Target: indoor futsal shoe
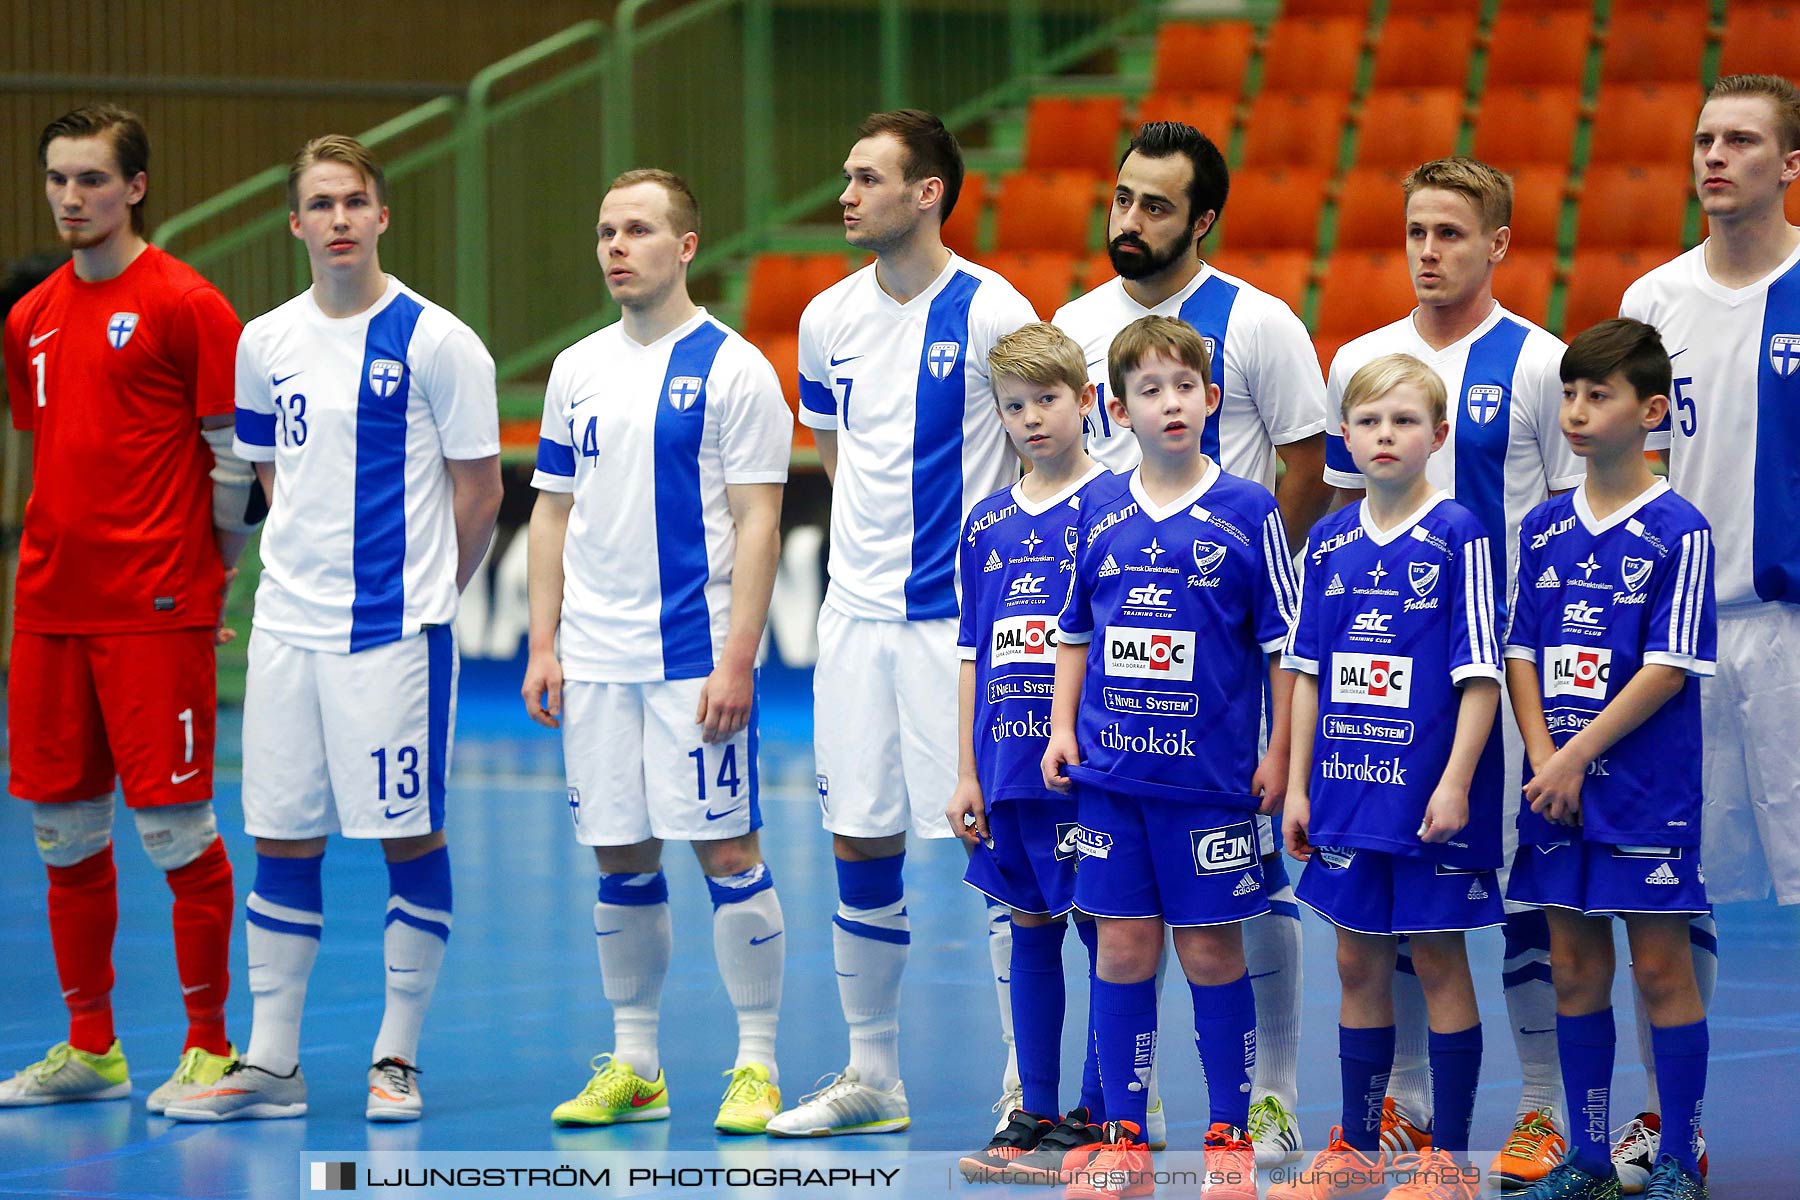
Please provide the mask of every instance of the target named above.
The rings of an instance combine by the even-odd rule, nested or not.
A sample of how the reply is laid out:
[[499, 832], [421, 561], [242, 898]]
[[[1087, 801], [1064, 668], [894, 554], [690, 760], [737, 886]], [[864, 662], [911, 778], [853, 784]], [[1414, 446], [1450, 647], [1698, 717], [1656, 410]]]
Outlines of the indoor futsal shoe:
[[1023, 1095], [1022, 1086], [1013, 1086], [1007, 1090], [993, 1106], [990, 1111], [999, 1115], [993, 1132], [998, 1133], [1007, 1128], [1010, 1123], [1012, 1111], [1023, 1108]]
[[17, 1107], [126, 1098], [131, 1090], [127, 1064], [119, 1042], [116, 1038], [104, 1055], [76, 1049], [67, 1042], [59, 1042], [50, 1049], [44, 1059], [30, 1065], [0, 1084], [0, 1107]]
[[1395, 1163], [1395, 1173], [1403, 1176], [1402, 1181], [1388, 1193], [1388, 1200], [1477, 1200], [1481, 1191], [1481, 1173], [1472, 1163], [1458, 1160], [1446, 1151], [1432, 1147], [1416, 1155], [1410, 1155]]
[[247, 1119], [276, 1119], [303, 1116], [307, 1111], [307, 1093], [305, 1081], [298, 1064], [287, 1075], [277, 1075], [240, 1059], [233, 1062], [210, 1088], [169, 1104], [163, 1115], [175, 1120], [190, 1122], [212, 1122]]
[[1257, 1200], [1257, 1176], [1254, 1146], [1246, 1130], [1221, 1122], [1215, 1122], [1204, 1136], [1205, 1171], [1200, 1193], [1203, 1200]]
[[826, 1077], [824, 1086], [802, 1098], [795, 1108], [779, 1114], [768, 1122], [766, 1133], [780, 1137], [816, 1137], [897, 1132], [910, 1127], [910, 1110], [903, 1082], [898, 1080], [888, 1089], [880, 1089], [862, 1081], [854, 1067], [846, 1067], [842, 1074]]
[[1382, 1148], [1392, 1155], [1419, 1153], [1431, 1146], [1430, 1131], [1419, 1128], [1403, 1115], [1392, 1097], [1386, 1097], [1383, 1102], [1382, 1124], [1380, 1137]]
[[1151, 1149], [1139, 1140], [1140, 1130], [1133, 1121], [1108, 1122], [1102, 1131], [1100, 1147], [1085, 1166], [1073, 1171], [1065, 1193], [1066, 1200], [1114, 1200], [1150, 1194], [1156, 1189]]
[[384, 1057], [368, 1069], [367, 1084], [366, 1120], [378, 1122], [403, 1122], [416, 1120], [422, 1115], [422, 1100], [416, 1080], [418, 1068], [396, 1057]]
[[1489, 1168], [1489, 1178], [1503, 1191], [1523, 1190], [1543, 1177], [1564, 1158], [1567, 1147], [1565, 1139], [1555, 1128], [1552, 1115], [1548, 1110], [1536, 1110], [1518, 1117], [1506, 1143]]
[[1086, 1168], [1090, 1159], [1103, 1145], [1102, 1127], [1092, 1122], [1090, 1111], [1085, 1107], [1076, 1107], [1068, 1112], [1031, 1150], [1013, 1160], [1007, 1177], [1009, 1182], [1045, 1185], [1070, 1182], [1072, 1173]]
[[660, 1069], [653, 1081], [641, 1079], [629, 1064], [607, 1052], [594, 1057], [589, 1064], [596, 1072], [579, 1095], [557, 1106], [552, 1113], [552, 1121], [558, 1126], [597, 1126], [668, 1119], [670, 1111], [664, 1074]]
[[1294, 1115], [1273, 1094], [1265, 1096], [1251, 1105], [1248, 1118], [1248, 1131], [1255, 1149], [1257, 1167], [1271, 1167], [1280, 1166], [1300, 1158], [1303, 1146]]
[[1341, 1127], [1333, 1127], [1326, 1149], [1315, 1154], [1310, 1164], [1287, 1179], [1277, 1182], [1269, 1189], [1267, 1200], [1358, 1200], [1383, 1194], [1386, 1177], [1386, 1155], [1378, 1150], [1370, 1155], [1356, 1149], [1343, 1140]]
[[1009, 1111], [1007, 1125], [995, 1134], [984, 1148], [961, 1158], [958, 1166], [964, 1178], [970, 1182], [1012, 1182], [1011, 1167], [1016, 1160], [1036, 1148], [1055, 1126], [1049, 1119], [1020, 1108]]
[[[1613, 1135], [1612, 1164], [1619, 1177], [1621, 1194], [1637, 1195], [1645, 1192], [1660, 1155], [1661, 1132], [1659, 1115], [1642, 1111]], [[1696, 1147], [1701, 1179], [1706, 1179], [1709, 1164], [1703, 1135], [1698, 1137]]]
[[162, 1115], [170, 1105], [193, 1096], [215, 1084], [237, 1058], [236, 1046], [228, 1046], [227, 1055], [217, 1055], [197, 1046], [184, 1051], [174, 1072], [169, 1079], [152, 1091], [146, 1101], [146, 1111], [153, 1115]]
[[1161, 1096], [1159, 1094], [1147, 1109], [1144, 1133], [1147, 1144], [1152, 1151], [1161, 1151], [1166, 1148], [1167, 1134], [1166, 1116]]
[[1644, 1194], [1647, 1200], [1708, 1200], [1708, 1190], [1703, 1175], [1699, 1172], [1690, 1172], [1669, 1156], [1663, 1156], [1656, 1165]]
[[714, 1123], [715, 1129], [722, 1133], [737, 1135], [759, 1134], [765, 1132], [768, 1123], [780, 1110], [780, 1090], [770, 1079], [768, 1068], [761, 1063], [748, 1063], [743, 1066], [724, 1072], [729, 1081]]
[[1621, 1195], [1619, 1177], [1610, 1170], [1603, 1174], [1591, 1172], [1568, 1159], [1554, 1166], [1545, 1176], [1523, 1192], [1515, 1194], [1518, 1200], [1616, 1200]]

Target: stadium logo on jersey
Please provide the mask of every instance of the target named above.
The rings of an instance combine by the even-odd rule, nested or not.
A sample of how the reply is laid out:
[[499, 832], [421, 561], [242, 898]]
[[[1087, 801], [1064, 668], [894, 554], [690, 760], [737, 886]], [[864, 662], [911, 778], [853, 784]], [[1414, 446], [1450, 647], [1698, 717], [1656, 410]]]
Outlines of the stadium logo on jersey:
[[1341, 576], [1335, 572], [1330, 581], [1323, 594], [1327, 597], [1344, 594], [1345, 588]]
[[1776, 334], [1771, 337], [1769, 345], [1769, 360], [1772, 367], [1779, 375], [1786, 376], [1792, 374], [1800, 364], [1800, 335], [1786, 334]]
[[990, 555], [984, 567], [984, 573], [991, 572], [1002, 569], [1004, 565], [995, 551], [991, 550]]
[[1225, 826], [1190, 831], [1190, 842], [1197, 873], [1204, 875], [1250, 870], [1260, 861], [1254, 822], [1242, 821]]
[[1474, 385], [1468, 389], [1465, 399], [1465, 406], [1470, 419], [1481, 426], [1491, 422], [1501, 409], [1503, 400], [1503, 389], [1495, 385]]
[[1433, 590], [1440, 576], [1441, 564], [1409, 563], [1408, 572], [1409, 582], [1415, 594], [1421, 598], [1428, 596]]
[[678, 412], [685, 412], [692, 408], [699, 398], [703, 384], [699, 377], [689, 376], [679, 376], [670, 380], [667, 394], [670, 405]]
[[956, 363], [960, 349], [960, 344], [952, 340], [934, 342], [929, 348], [927, 355], [927, 366], [933, 377], [940, 380], [947, 378]]
[[1601, 699], [1605, 698], [1610, 680], [1611, 649], [1571, 646], [1547, 647], [1546, 659], [1548, 670], [1544, 683], [1546, 698], [1564, 695]]
[[1228, 550], [1223, 544], [1213, 542], [1202, 542], [1196, 541], [1193, 545], [1192, 552], [1196, 567], [1202, 576], [1209, 576], [1215, 573], [1222, 563]]
[[114, 312], [107, 322], [107, 339], [114, 349], [122, 349], [130, 340], [139, 322], [139, 314], [132, 312]]
[[1016, 662], [1030, 662], [1045, 663], [1052, 657], [1057, 644], [1054, 621], [1050, 618], [1017, 616], [1000, 619], [994, 623], [990, 661], [995, 666]]
[[1114, 557], [1109, 553], [1103, 561], [1097, 574], [1103, 578], [1120, 574], [1120, 569]]
[[1108, 675], [1187, 681], [1193, 679], [1195, 635], [1192, 631], [1175, 630], [1160, 632], [1129, 627], [1108, 626], [1105, 631], [1105, 670]]
[[1079, 848], [1081, 827], [1076, 822], [1058, 822], [1055, 828], [1055, 840], [1054, 857], [1058, 860], [1066, 861], [1077, 858]]
[[1392, 655], [1381, 656], [1347, 653], [1333, 653], [1332, 696], [1334, 702], [1358, 703], [1395, 708], [1407, 708], [1410, 704], [1410, 683], [1413, 666], [1412, 657]]
[[392, 395], [398, 387], [404, 374], [404, 365], [397, 360], [382, 358], [372, 362], [369, 369], [368, 381], [371, 392], [378, 398], [386, 398]]
[[1631, 593], [1639, 593], [1647, 581], [1652, 565], [1652, 560], [1625, 556], [1621, 564], [1621, 578]]

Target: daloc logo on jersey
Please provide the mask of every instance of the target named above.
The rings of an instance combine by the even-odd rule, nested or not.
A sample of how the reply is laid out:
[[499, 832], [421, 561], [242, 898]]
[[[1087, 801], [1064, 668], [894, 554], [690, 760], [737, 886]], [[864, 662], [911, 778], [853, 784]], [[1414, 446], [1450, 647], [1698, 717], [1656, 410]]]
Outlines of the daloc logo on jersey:
[[1478, 424], [1484, 425], [1491, 422], [1500, 409], [1503, 397], [1503, 390], [1497, 385], [1475, 385], [1468, 389], [1465, 400], [1466, 409], [1470, 418]]
[[1196, 567], [1204, 577], [1213, 574], [1223, 562], [1227, 549], [1223, 544], [1212, 542], [1204, 542], [1196, 541], [1193, 546], [1193, 555]]
[[139, 322], [139, 314], [132, 312], [114, 312], [107, 322], [107, 339], [114, 349], [123, 349], [131, 338]]
[[400, 361], [385, 359], [378, 359], [371, 363], [368, 376], [370, 389], [376, 397], [383, 398], [391, 396], [399, 386], [404, 373], [404, 366]]
[[1627, 556], [1621, 562], [1621, 578], [1631, 593], [1639, 592], [1646, 582], [1652, 566], [1652, 560]]
[[951, 340], [934, 342], [929, 348], [927, 355], [927, 367], [935, 379], [945, 379], [951, 372], [956, 362], [960, 349], [960, 344]]
[[692, 376], [679, 376], [670, 380], [668, 391], [668, 402], [678, 412], [688, 411], [696, 402], [702, 389], [702, 382], [700, 378]]
[[1776, 334], [1771, 336], [1769, 344], [1769, 360], [1772, 367], [1779, 375], [1786, 376], [1792, 374], [1800, 364], [1800, 335], [1790, 334]]
[[1417, 596], [1423, 598], [1429, 595], [1435, 587], [1440, 575], [1440, 564], [1415, 563], [1409, 563], [1408, 577], [1410, 585]]

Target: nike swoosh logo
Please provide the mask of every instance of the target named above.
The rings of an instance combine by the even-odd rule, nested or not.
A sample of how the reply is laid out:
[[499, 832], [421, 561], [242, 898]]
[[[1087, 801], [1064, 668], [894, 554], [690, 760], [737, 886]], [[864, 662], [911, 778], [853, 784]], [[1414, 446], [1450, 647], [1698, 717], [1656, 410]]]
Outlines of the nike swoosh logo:
[[591, 394], [573, 402], [569, 406], [569, 410], [571, 411], [590, 400], [595, 398], [600, 394]]
[[389, 966], [387, 970], [391, 973], [416, 973], [420, 970], [417, 968], [402, 968]]
[[831, 357], [828, 364], [834, 367], [838, 365], [859, 359], [865, 355], [859, 354], [857, 355], [841, 357]]
[[995, 981], [999, 984], [1010, 984], [1010, 976], [1002, 977], [997, 976]]
[[61, 994], [65, 998], [75, 994], [80, 991], [79, 986], [66, 989], [63, 990]]
[[181, 991], [184, 996], [193, 994], [199, 991], [211, 987], [210, 983], [203, 983], [192, 987], [182, 986]]
[[1089, 361], [1086, 365], [1091, 368], [1098, 366], [1104, 365], [1108, 360], [1104, 357], [1095, 360]]
[[1248, 978], [1253, 981], [1259, 979], [1272, 976], [1280, 973], [1279, 969], [1272, 971], [1249, 975]]
[[731, 815], [743, 809], [744, 805], [740, 805], [720, 813], [714, 813], [708, 808], [705, 813], [705, 818], [709, 821], [719, 820]]
[[172, 785], [178, 785], [194, 777], [199, 773], [199, 769], [195, 769], [185, 773], [171, 773], [170, 781]]
[[1550, 1027], [1542, 1029], [1532, 1029], [1520, 1027], [1518, 1032], [1523, 1035], [1534, 1035], [1556, 1033], [1556, 1027]]
[[596, 937], [600, 937], [609, 936], [623, 931], [619, 929], [614, 930], [600, 931], [595, 931]]
[[840, 971], [836, 971], [836, 975], [841, 978], [851, 978], [856, 977], [856, 973], [848, 973]]
[[1682, 354], [1685, 353], [1687, 348], [1680, 349], [1668, 355], [1671, 361], [1678, 357]]
[[279, 377], [272, 377], [272, 386], [278, 387], [287, 381], [295, 377], [302, 372], [298, 371]]
[[60, 327], [43, 334], [29, 337], [28, 342], [28, 346], [34, 348], [60, 331]]
[[754, 937], [749, 939], [751, 946], [761, 945], [783, 935], [779, 930], [778, 932], [760, 938]]
[[664, 1095], [663, 1089], [647, 1096], [635, 1096], [631, 1098], [630, 1105], [634, 1108], [641, 1108], [663, 1099]]
[[389, 807], [384, 807], [384, 816], [388, 819], [393, 820], [404, 816], [417, 809], [420, 805], [415, 805], [399, 812], [395, 812]]

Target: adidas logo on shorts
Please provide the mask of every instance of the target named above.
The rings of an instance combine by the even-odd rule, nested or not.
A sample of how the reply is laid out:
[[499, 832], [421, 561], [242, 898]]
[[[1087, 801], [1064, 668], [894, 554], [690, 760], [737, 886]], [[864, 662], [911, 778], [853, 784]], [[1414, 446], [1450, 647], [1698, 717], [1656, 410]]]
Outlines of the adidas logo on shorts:
[[1645, 882], [1652, 885], [1677, 885], [1680, 881], [1667, 862], [1662, 863], [1646, 877]]
[[998, 556], [996, 551], [991, 550], [989, 557], [984, 567], [984, 572], [991, 572], [1002, 569], [1003, 564]]
[[1471, 901], [1479, 901], [1488, 899], [1489, 895], [1478, 878], [1471, 882], [1466, 898]]
[[1560, 586], [1560, 582], [1553, 565], [1547, 566], [1536, 582], [1536, 587], [1540, 589], [1552, 589]]
[[1101, 578], [1120, 574], [1120, 569], [1113, 556], [1109, 553], [1101, 565], [1098, 574]]
[[1252, 894], [1259, 890], [1260, 885], [1253, 874], [1246, 873], [1240, 880], [1232, 892], [1234, 898], [1241, 897]]
[[1334, 573], [1333, 577], [1325, 590], [1324, 595], [1328, 597], [1342, 594], [1346, 590], [1340, 575]]

